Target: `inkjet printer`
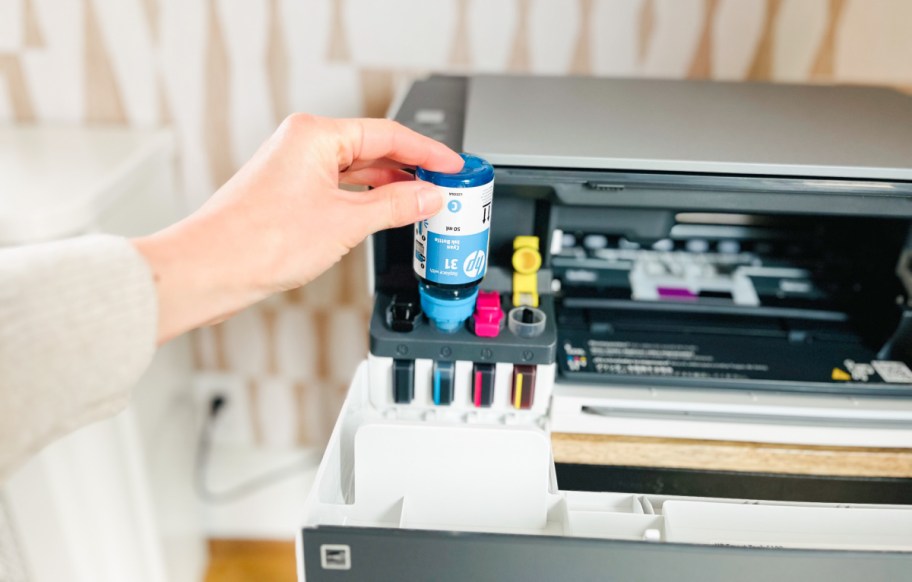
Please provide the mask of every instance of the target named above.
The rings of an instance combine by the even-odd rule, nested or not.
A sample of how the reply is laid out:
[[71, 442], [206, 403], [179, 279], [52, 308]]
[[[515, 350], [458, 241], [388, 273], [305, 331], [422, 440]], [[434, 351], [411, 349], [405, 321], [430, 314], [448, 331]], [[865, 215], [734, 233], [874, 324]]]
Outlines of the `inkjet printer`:
[[412, 268], [414, 235], [411, 226], [378, 234], [372, 238], [372, 284], [376, 302], [370, 325], [370, 355], [357, 371], [311, 492], [297, 549], [300, 580], [807, 580], [897, 580], [912, 577], [912, 506], [790, 502], [759, 498], [731, 499], [562, 489], [551, 454], [550, 432], [595, 433], [839, 446], [912, 447], [912, 98], [887, 89], [649, 80], [499, 76], [434, 76], [414, 83], [394, 109], [394, 118], [413, 129], [490, 161], [496, 171], [485, 296], [469, 323], [452, 334], [439, 331], [422, 315]]

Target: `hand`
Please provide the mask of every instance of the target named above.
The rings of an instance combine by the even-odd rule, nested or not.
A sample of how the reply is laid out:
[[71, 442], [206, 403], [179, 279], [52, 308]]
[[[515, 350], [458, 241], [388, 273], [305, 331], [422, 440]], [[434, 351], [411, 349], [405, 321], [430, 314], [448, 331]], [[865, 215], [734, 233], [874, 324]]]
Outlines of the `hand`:
[[[152, 267], [159, 298], [159, 343], [198, 326], [219, 321], [273, 293], [305, 285], [333, 265], [370, 234], [379, 230], [409, 224], [436, 214], [442, 208], [444, 193], [435, 187], [416, 181], [403, 168], [419, 165], [438, 172], [459, 172], [463, 160], [449, 148], [391, 121], [374, 119], [340, 120], [297, 114], [288, 117], [252, 158], [192, 216], [160, 232], [133, 242]], [[342, 191], [340, 183], [374, 186], [373, 190], [361, 192]]]

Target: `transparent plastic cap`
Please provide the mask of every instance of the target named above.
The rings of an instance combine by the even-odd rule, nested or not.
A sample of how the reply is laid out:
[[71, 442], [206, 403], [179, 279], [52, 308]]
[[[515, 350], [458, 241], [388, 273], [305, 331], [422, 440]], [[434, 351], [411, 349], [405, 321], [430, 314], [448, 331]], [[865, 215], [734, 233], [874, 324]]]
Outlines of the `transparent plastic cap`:
[[543, 311], [534, 307], [524, 306], [513, 308], [508, 314], [508, 327], [511, 332], [520, 337], [536, 337], [544, 332], [547, 317]]

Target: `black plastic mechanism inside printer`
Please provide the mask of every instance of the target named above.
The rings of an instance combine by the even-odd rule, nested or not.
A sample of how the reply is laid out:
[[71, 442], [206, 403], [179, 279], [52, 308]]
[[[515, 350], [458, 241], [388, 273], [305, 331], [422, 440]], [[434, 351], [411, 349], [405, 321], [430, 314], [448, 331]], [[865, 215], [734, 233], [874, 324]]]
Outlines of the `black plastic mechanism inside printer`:
[[[558, 205], [551, 225], [563, 239], [552, 243], [550, 266], [561, 290], [558, 310], [559, 360], [563, 375], [575, 379], [668, 385], [880, 394], [911, 393], [905, 292], [897, 272], [909, 233], [909, 219], [884, 216], [859, 216], [838, 198], [812, 212], [801, 211], [808, 198], [825, 196], [811, 180], [776, 180], [679, 176], [621, 175], [609, 180], [623, 191], [639, 191], [644, 198], [678, 198], [667, 210]], [[740, 206], [753, 212], [708, 211], [693, 203], [718, 197], [721, 190], [744, 199]], [[587, 182], [575, 192], [597, 190], [606, 177]], [[880, 200], [861, 191], [854, 194], [867, 200], [865, 207], [876, 209]], [[822, 186], [840, 190], [829, 198], [846, 196], [847, 187], [830, 182]], [[911, 191], [908, 184], [892, 184], [888, 192]]]

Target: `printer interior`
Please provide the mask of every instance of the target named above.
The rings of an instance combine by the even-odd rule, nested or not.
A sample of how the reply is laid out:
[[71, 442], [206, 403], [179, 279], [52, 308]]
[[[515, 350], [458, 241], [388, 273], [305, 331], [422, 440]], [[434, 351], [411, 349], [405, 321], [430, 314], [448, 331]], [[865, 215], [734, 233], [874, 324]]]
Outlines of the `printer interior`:
[[714, 383], [735, 386], [843, 390], [850, 379], [863, 381], [853, 365], [903, 357], [894, 353], [904, 338], [894, 338], [901, 320], [902, 289], [895, 270], [908, 230], [906, 221], [879, 217], [862, 219], [842, 216], [753, 214], [629, 210], [584, 207], [561, 208], [557, 213], [558, 239], [552, 240], [550, 263], [555, 281], [559, 281], [558, 323], [563, 339], [587, 351], [595, 371], [574, 371], [563, 359], [563, 371], [578, 378], [620, 376], [632, 380]]

